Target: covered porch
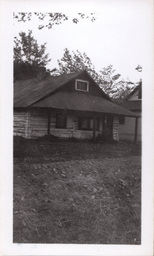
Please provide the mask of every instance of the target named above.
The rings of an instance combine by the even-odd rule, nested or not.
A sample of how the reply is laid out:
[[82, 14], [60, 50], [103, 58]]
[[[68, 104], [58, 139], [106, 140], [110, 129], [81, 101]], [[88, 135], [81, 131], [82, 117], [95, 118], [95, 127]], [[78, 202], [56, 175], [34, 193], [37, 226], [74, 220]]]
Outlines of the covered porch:
[[48, 130], [47, 134], [57, 136], [63, 138], [89, 139], [93, 139], [94, 142], [97, 137], [101, 137], [107, 140], [112, 140], [118, 141], [119, 139], [119, 131], [118, 133], [119, 125], [119, 119], [117, 115], [97, 113], [77, 111], [59, 110], [54, 110], [49, 109], [48, 112]]

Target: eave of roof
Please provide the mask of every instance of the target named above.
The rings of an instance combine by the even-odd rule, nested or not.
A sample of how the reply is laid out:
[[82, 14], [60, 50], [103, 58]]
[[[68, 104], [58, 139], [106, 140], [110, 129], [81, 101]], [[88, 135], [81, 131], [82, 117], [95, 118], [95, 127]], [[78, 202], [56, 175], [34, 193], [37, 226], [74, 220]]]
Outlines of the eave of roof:
[[140, 81], [139, 83], [134, 89], [125, 99], [126, 101], [129, 100], [130, 97], [138, 91], [140, 92], [142, 89], [142, 82]]
[[126, 116], [135, 117], [139, 116], [139, 114], [134, 113], [125, 108], [122, 107], [116, 104], [101, 97], [90, 95], [84, 92], [79, 93], [75, 92], [66, 92], [60, 91], [38, 102], [30, 106], [32, 107], [47, 108], [58, 109], [69, 110], [91, 112], [104, 113], [122, 115]]
[[133, 101], [122, 102], [120, 105], [123, 107], [128, 109], [132, 111], [141, 111], [142, 109], [142, 104], [141, 100], [134, 100], [136, 101], [131, 100]]

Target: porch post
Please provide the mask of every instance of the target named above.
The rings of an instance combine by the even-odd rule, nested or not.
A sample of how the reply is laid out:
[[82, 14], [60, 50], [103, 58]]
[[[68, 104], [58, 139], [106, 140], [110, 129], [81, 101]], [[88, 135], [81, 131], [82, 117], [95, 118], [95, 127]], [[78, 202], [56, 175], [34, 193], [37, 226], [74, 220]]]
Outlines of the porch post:
[[48, 109], [48, 135], [50, 135], [50, 122], [51, 116], [50, 109]]
[[106, 116], [102, 115], [102, 137], [104, 135], [105, 127], [105, 117]]
[[95, 142], [96, 138], [96, 117], [94, 113], [93, 122], [93, 142]]
[[135, 120], [135, 130], [134, 143], [137, 143], [137, 138], [138, 124], [138, 117], [136, 117]]

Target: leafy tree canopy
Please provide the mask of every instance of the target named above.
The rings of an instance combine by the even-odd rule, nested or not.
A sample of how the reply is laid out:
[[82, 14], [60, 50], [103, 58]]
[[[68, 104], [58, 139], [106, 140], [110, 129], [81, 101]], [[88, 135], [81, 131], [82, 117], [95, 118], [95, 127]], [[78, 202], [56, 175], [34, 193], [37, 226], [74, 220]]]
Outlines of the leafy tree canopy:
[[48, 59], [48, 54], [45, 53], [46, 49], [46, 43], [42, 45], [39, 46], [37, 42], [34, 38], [30, 29], [27, 35], [25, 34], [27, 33], [21, 32], [19, 34], [19, 38], [15, 37], [14, 40], [14, 78], [17, 79], [21, 79], [34, 77], [37, 75], [38, 69], [42, 68], [42, 71], [50, 61], [49, 57]]
[[77, 24], [80, 20], [84, 19], [88, 19], [93, 22], [97, 19], [96, 18], [95, 13], [91, 13], [88, 15], [83, 14], [85, 13], [77, 13], [76, 17], [72, 17], [67, 15], [63, 13], [50, 13], [34, 12], [35, 13], [27, 12], [29, 13], [22, 12], [14, 13], [16, 12], [13, 13], [13, 18], [17, 20], [19, 22], [24, 22], [29, 21], [31, 20], [33, 16], [37, 17], [39, 21], [45, 21], [46, 24], [41, 24], [37, 27], [40, 29], [46, 28], [50, 29], [55, 25], [59, 25], [63, 23], [65, 21], [70, 20], [74, 23]]
[[106, 93], [113, 99], [123, 100], [131, 91], [135, 86], [131, 81], [122, 79], [120, 74], [116, 72], [112, 65], [102, 68], [100, 72], [96, 72], [95, 68], [90, 59], [85, 52], [81, 53], [79, 50], [70, 52], [66, 47], [64, 50], [64, 54], [62, 58], [58, 62], [59, 67], [57, 70], [56, 68], [51, 71], [46, 69], [46, 65], [51, 61], [48, 57], [48, 54], [45, 53], [46, 49], [46, 43], [39, 46], [37, 42], [34, 38], [30, 29], [28, 33], [20, 32], [19, 34], [19, 38], [15, 37], [14, 42], [14, 78], [15, 80], [31, 78], [36, 77], [40, 77], [40, 79], [48, 74], [57, 75], [66, 74], [79, 71], [86, 70], [99, 85], [103, 90]]
[[98, 84], [103, 91], [113, 99], [123, 100], [131, 91], [134, 87], [135, 85], [131, 81], [122, 79], [120, 74], [116, 72], [112, 65], [102, 68], [100, 72], [95, 72], [95, 68], [90, 59], [87, 55], [86, 53], [82, 53], [77, 50], [76, 52], [72, 51], [72, 53], [66, 48], [65, 47], [63, 56], [59, 61], [58, 59], [59, 70], [55, 69], [55, 75], [62, 74], [67, 74], [72, 72], [76, 72], [84, 70], [88, 70], [87, 71]]
[[[116, 99], [122, 99], [126, 97], [135, 86], [131, 81], [122, 79], [120, 74], [116, 72], [112, 65], [102, 68], [100, 72], [96, 72], [94, 66], [89, 58], [86, 53], [82, 54], [79, 50], [71, 52], [65, 47], [63, 57], [58, 61], [59, 69], [54, 69], [48, 74], [57, 75], [67, 73], [76, 72], [80, 70], [86, 70], [99, 85], [111, 98]], [[37, 42], [32, 35], [32, 31], [29, 31], [27, 36], [24, 32], [19, 33], [19, 38], [15, 37], [14, 42], [14, 79], [25, 79], [35, 77], [38, 73], [39, 69], [39, 74], [44, 73], [46, 74], [46, 66], [50, 61], [47, 54], [45, 53], [46, 47], [46, 43], [39, 46]], [[40, 29], [46, 28], [51, 29], [55, 25], [59, 25], [68, 20], [70, 20], [75, 24], [76, 24], [83, 19], [88, 19], [93, 22], [96, 20], [95, 13], [90, 13], [88, 16], [83, 13], [79, 13], [74, 17], [69, 16], [63, 13], [51, 13], [33, 12], [35, 13], [27, 12], [19, 12], [13, 14], [14, 19], [20, 22], [26, 22], [32, 20], [33, 16], [37, 17], [41, 24], [37, 27]], [[140, 68], [140, 66], [137, 67]]]
[[110, 65], [101, 69], [100, 73], [102, 77], [102, 84], [100, 84], [100, 86], [112, 99], [121, 101], [122, 100], [130, 93], [135, 86], [135, 84], [128, 80], [123, 79], [119, 73], [116, 73], [116, 71], [113, 67], [113, 65]]
[[86, 71], [91, 75], [93, 79], [97, 82], [99, 81], [99, 76], [97, 72], [96, 73], [95, 68], [90, 59], [85, 52], [83, 53], [77, 50], [76, 52], [74, 51], [70, 52], [67, 48], [65, 48], [63, 57], [59, 60], [58, 61], [59, 69], [55, 71], [59, 73], [57, 74], [67, 74], [72, 72], [76, 72], [84, 70], [88, 70]]

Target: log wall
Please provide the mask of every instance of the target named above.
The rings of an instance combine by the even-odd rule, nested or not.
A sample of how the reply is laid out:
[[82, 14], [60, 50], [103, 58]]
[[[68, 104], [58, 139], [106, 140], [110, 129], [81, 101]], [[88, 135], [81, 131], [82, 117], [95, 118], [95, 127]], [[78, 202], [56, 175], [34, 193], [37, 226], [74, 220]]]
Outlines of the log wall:
[[34, 139], [40, 137], [45, 136], [43, 135], [47, 135], [48, 131], [48, 114], [47, 110], [39, 109], [37, 110], [33, 109], [35, 110], [31, 110], [30, 114], [29, 127], [29, 133], [30, 137]]
[[45, 135], [47, 134], [47, 130], [48, 120], [47, 111], [41, 110], [37, 111], [39, 110], [24, 111], [16, 110], [14, 112], [14, 136], [21, 136], [25, 138], [30, 138], [34, 139]]
[[[50, 134], [61, 138], [69, 138], [86, 139], [91, 139], [93, 136], [93, 131], [87, 131], [79, 130], [78, 127], [78, 116], [71, 114], [67, 114], [67, 129], [57, 129], [56, 126], [56, 114], [54, 113], [51, 114], [50, 125]], [[97, 135], [102, 133], [102, 128], [103, 126], [101, 121], [100, 124], [100, 131], [96, 131], [96, 137]]]
[[30, 116], [29, 112], [25, 111], [16, 111], [18, 110], [14, 111], [14, 135], [17, 136], [21, 136], [25, 138], [28, 138], [29, 130], [29, 120]]
[[[14, 113], [14, 135], [17, 136], [21, 136], [25, 138], [29, 138], [34, 139], [41, 137], [48, 134], [48, 110], [44, 109], [32, 109], [29, 111], [21, 111], [15, 110]], [[93, 138], [93, 131], [87, 131], [79, 130], [78, 127], [78, 116], [73, 114], [74, 113], [68, 113], [67, 116], [67, 129], [60, 129], [56, 128], [56, 112], [51, 112], [50, 121], [50, 134], [58, 137], [65, 138], [89, 139]], [[118, 117], [114, 117], [113, 124], [113, 139], [117, 141], [119, 140], [119, 121]], [[99, 131], [96, 131], [96, 137], [102, 134], [103, 130], [103, 120], [101, 117], [100, 122], [100, 124]]]

